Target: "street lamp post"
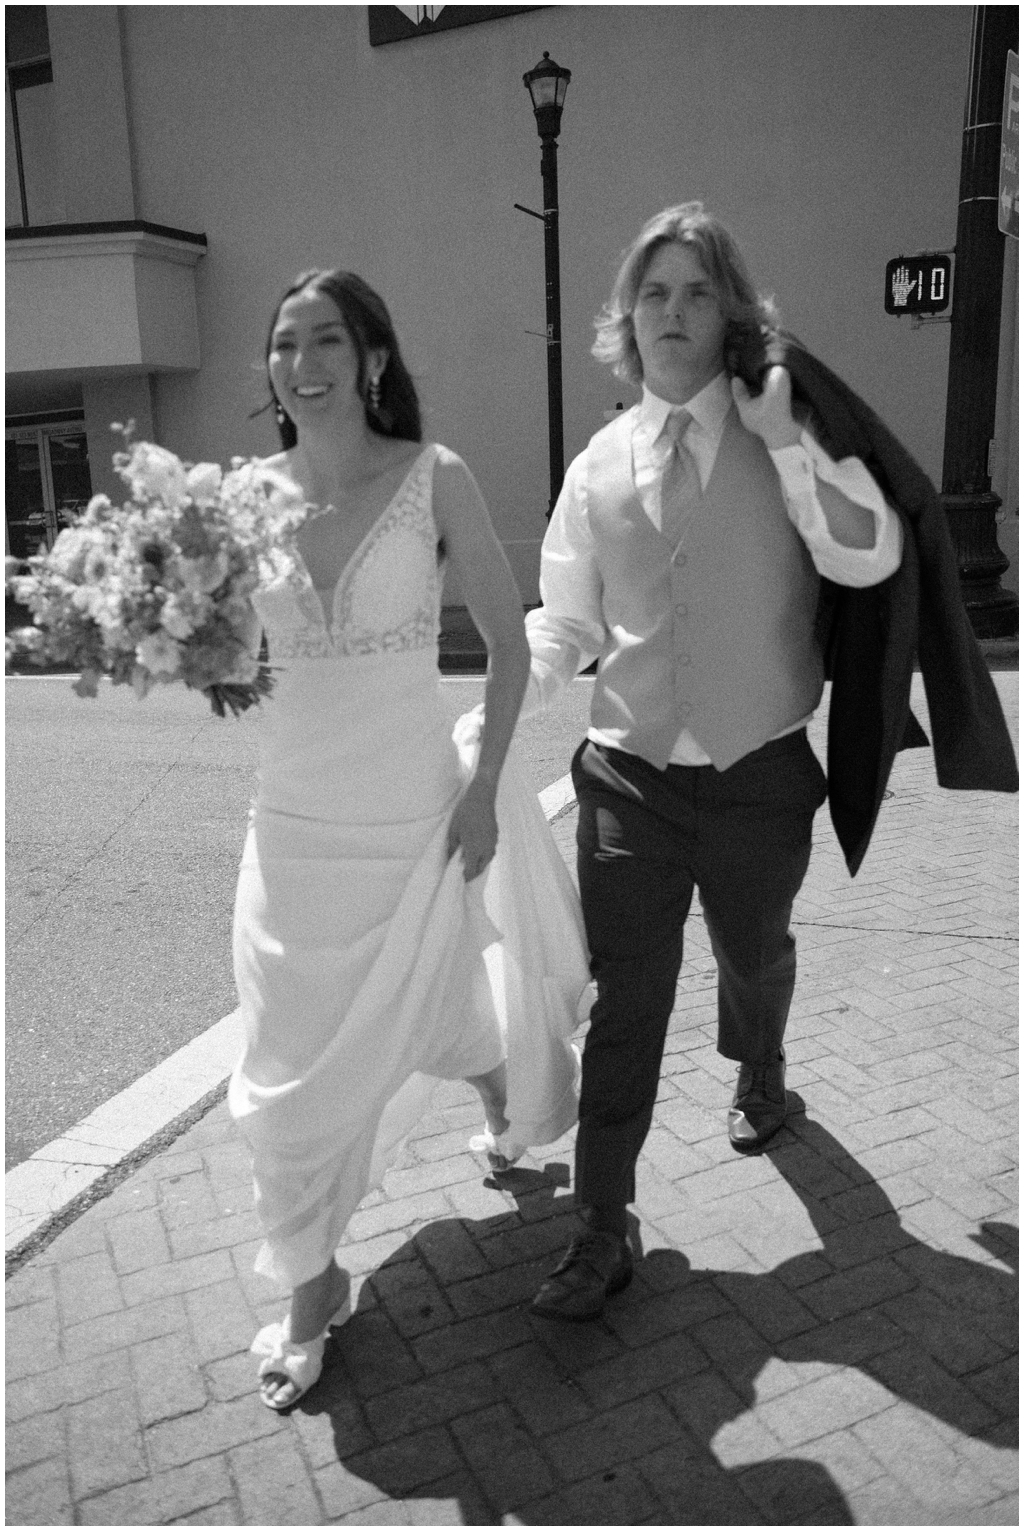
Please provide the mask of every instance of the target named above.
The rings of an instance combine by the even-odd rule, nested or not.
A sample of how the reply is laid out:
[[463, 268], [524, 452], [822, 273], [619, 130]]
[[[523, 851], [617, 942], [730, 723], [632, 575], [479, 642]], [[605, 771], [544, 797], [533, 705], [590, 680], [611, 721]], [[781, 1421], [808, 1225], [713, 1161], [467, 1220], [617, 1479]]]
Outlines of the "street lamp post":
[[1004, 236], [997, 227], [997, 202], [1003, 87], [1008, 50], [1018, 49], [1017, 7], [997, 5], [975, 7], [968, 92], [964, 123], [956, 246], [956, 273], [951, 318], [942, 496], [958, 560], [962, 594], [975, 635], [982, 638], [1014, 636], [1018, 625], [1018, 597], [1001, 587], [1000, 579], [1009, 562], [997, 543], [996, 516], [1001, 501], [991, 488], [991, 444], [995, 427]]
[[557, 65], [545, 51], [542, 61], [523, 75], [524, 84], [529, 90], [542, 147], [541, 163], [543, 192], [548, 392], [550, 494], [548, 518], [553, 511], [564, 475], [562, 395], [557, 164], [557, 141], [566, 91], [572, 72]]

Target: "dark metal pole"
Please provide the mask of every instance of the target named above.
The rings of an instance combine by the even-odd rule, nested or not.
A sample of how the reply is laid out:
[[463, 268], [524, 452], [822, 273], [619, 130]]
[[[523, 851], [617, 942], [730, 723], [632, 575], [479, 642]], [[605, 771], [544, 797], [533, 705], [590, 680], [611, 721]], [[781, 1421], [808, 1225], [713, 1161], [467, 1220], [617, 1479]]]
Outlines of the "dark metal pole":
[[999, 586], [1008, 562], [997, 543], [995, 514], [1001, 502], [991, 488], [990, 446], [994, 433], [1000, 329], [1004, 237], [996, 227], [1002, 102], [1007, 51], [1017, 49], [1018, 26], [1016, 6], [976, 6], [973, 23], [970, 72], [964, 125], [956, 245], [956, 275], [952, 306], [942, 496], [957, 554], [963, 599], [975, 634], [980, 637], [1012, 636], [1017, 630], [1017, 597]]
[[29, 214], [27, 200], [21, 136], [17, 99], [17, 92], [8, 69], [7, 76], [11, 112], [12, 134], [15, 152], [22, 222], [23, 227], [29, 227]]
[[557, 172], [557, 141], [555, 135], [545, 135], [542, 139], [541, 165], [543, 186], [548, 395], [550, 494], [548, 520], [553, 512], [564, 476], [563, 418], [560, 309], [559, 218]]

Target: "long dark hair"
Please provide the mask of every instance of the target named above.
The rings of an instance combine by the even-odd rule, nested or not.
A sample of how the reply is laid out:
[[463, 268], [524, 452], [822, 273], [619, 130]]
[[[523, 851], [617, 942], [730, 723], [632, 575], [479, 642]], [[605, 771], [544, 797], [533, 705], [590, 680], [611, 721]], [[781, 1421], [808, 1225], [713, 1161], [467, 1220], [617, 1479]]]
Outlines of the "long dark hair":
[[[309, 287], [329, 297], [337, 306], [358, 355], [357, 387], [364, 404], [368, 427], [379, 435], [416, 442], [422, 441], [421, 410], [413, 381], [402, 359], [393, 323], [383, 299], [361, 278], [354, 273], [339, 269], [327, 271], [311, 270], [299, 275], [277, 303], [268, 331], [265, 358], [269, 360], [273, 333], [284, 302]], [[373, 349], [386, 349], [388, 359], [379, 379], [379, 402], [375, 407], [369, 400], [367, 355]], [[271, 384], [272, 401], [283, 450], [293, 448], [297, 441], [296, 427], [279, 402]]]

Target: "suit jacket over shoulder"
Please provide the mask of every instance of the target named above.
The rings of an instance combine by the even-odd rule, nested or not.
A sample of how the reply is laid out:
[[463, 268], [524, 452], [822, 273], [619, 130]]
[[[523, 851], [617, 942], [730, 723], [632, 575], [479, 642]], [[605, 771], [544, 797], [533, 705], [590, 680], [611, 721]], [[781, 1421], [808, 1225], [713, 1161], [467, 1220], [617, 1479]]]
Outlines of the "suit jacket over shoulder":
[[792, 378], [794, 404], [810, 411], [810, 430], [833, 457], [857, 456], [865, 464], [904, 525], [904, 551], [900, 569], [879, 585], [857, 590], [822, 579], [817, 629], [832, 687], [828, 735], [829, 810], [852, 876], [865, 856], [896, 751], [928, 743], [908, 704], [915, 657], [919, 659], [928, 703], [937, 780], [946, 789], [1018, 791], [1017, 763], [999, 698], [973, 632], [961, 597], [954, 549], [939, 496], [926, 474], [878, 416], [845, 383], [789, 336], [776, 336], [768, 343], [766, 363], [786, 365]]

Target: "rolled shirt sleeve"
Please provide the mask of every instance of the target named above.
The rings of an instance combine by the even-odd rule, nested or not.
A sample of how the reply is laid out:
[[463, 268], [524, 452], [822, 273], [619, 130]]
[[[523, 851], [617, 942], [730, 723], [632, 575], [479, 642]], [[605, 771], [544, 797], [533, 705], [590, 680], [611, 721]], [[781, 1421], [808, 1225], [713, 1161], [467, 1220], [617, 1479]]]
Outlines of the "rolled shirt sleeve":
[[586, 501], [586, 454], [582, 453], [570, 464], [542, 545], [540, 577], [541, 606], [526, 615], [526, 633], [531, 652], [531, 674], [520, 716], [530, 716], [545, 707], [602, 652], [607, 631], [602, 610], [602, 584], [595, 557]]
[[[798, 444], [771, 451], [790, 519], [806, 545], [819, 574], [841, 585], [864, 588], [885, 580], [900, 566], [904, 538], [899, 518], [885, 500], [877, 483], [858, 457], [846, 457], [835, 463], [805, 428]], [[832, 535], [818, 497], [816, 480], [820, 480], [854, 503], [870, 511], [875, 523], [875, 541], [870, 548], [854, 548], [842, 545]]]

